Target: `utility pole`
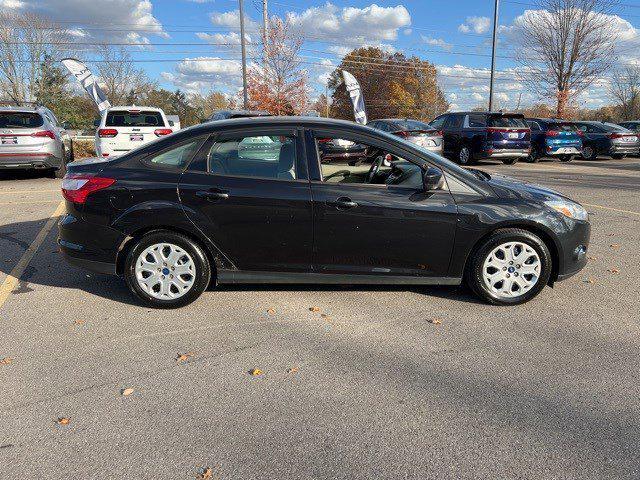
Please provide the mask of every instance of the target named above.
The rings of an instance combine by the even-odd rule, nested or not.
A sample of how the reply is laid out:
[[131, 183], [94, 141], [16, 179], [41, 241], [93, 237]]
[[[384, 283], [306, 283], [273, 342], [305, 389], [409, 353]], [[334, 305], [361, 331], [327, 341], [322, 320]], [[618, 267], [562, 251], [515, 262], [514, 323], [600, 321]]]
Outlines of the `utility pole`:
[[328, 90], [328, 83], [326, 83], [325, 86], [325, 91], [326, 109], [326, 117], [329, 118], [329, 109]]
[[265, 48], [266, 50], [268, 35], [268, 19], [267, 0], [262, 0], [263, 8], [263, 39]]
[[248, 109], [248, 102], [247, 79], [246, 54], [245, 39], [244, 21], [243, 4], [243, 0], [239, 0], [240, 31], [241, 39], [242, 66], [243, 83], [243, 87], [244, 109]]
[[493, 31], [492, 49], [491, 64], [490, 85], [489, 100], [489, 111], [492, 111], [493, 107], [494, 80], [495, 72], [495, 57], [496, 47], [498, 20], [499, 0], [495, 0], [494, 12]]

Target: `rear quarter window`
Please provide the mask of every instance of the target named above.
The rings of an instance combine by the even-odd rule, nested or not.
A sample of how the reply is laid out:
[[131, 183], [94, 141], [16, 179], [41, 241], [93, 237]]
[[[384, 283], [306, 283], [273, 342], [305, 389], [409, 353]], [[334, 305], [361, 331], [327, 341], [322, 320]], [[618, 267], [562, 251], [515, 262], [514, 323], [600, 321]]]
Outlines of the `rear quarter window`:
[[0, 112], [0, 128], [11, 128], [15, 129], [24, 128], [37, 128], [43, 126], [44, 120], [40, 114], [27, 112]]
[[108, 112], [105, 122], [105, 126], [110, 127], [164, 127], [166, 126], [160, 112], [152, 111], [141, 111], [137, 112], [131, 111], [121, 111], [113, 110]]

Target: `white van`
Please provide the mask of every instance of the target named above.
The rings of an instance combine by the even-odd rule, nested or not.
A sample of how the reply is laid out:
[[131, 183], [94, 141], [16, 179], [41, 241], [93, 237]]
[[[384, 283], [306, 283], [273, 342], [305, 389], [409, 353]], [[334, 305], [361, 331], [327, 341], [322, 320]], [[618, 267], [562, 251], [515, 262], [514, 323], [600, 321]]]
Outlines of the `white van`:
[[131, 150], [147, 143], [159, 137], [171, 134], [174, 130], [170, 125], [162, 109], [150, 107], [143, 107], [135, 106], [117, 106], [111, 107], [104, 112], [97, 127], [95, 139], [96, 154], [100, 157], [108, 157], [121, 155]]

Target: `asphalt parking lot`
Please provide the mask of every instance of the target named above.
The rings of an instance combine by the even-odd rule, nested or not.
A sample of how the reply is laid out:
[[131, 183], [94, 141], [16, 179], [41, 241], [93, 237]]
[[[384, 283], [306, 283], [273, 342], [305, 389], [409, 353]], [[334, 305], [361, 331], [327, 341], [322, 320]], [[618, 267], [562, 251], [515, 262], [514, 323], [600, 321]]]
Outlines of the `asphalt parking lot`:
[[[463, 288], [309, 287], [227, 287], [205, 293], [198, 302], [177, 311], [155, 311], [139, 306], [119, 279], [86, 273], [65, 264], [57, 252], [51, 218], [60, 203], [59, 180], [14, 173], [0, 179], [0, 382], [3, 394], [0, 409], [0, 478], [190, 479], [202, 474], [221, 479], [518, 478], [639, 478], [640, 463], [640, 159], [481, 166], [489, 172], [503, 173], [552, 187], [583, 203], [590, 211], [593, 230], [587, 269], [520, 307], [500, 308], [481, 304]], [[23, 279], [14, 286], [9, 275], [24, 268]]]

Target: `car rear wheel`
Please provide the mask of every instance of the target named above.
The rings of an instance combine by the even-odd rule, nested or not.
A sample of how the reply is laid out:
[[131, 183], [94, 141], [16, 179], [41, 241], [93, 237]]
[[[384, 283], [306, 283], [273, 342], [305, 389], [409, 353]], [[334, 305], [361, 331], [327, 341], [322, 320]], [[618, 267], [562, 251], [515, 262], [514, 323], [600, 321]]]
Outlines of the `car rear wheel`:
[[559, 158], [561, 162], [569, 162], [573, 159], [572, 155], [560, 155]]
[[157, 231], [142, 237], [132, 248], [126, 258], [124, 273], [126, 282], [132, 292], [146, 305], [156, 308], [176, 308], [189, 304], [199, 297], [209, 284], [211, 277], [211, 268], [206, 255], [200, 246], [184, 235], [168, 231]]
[[469, 165], [473, 163], [473, 160], [472, 155], [470, 149], [466, 146], [462, 146], [458, 154], [458, 163], [461, 165]]
[[508, 165], [512, 165], [516, 163], [517, 163], [518, 159], [516, 158], [505, 158], [503, 159], [502, 160], [503, 164]]
[[476, 249], [471, 258], [466, 272], [467, 282], [472, 290], [480, 297], [490, 303], [497, 305], [515, 305], [524, 303], [535, 297], [544, 287], [548, 282], [552, 267], [552, 261], [550, 253], [544, 242], [536, 235], [528, 231], [520, 229], [503, 229], [495, 232]]
[[616, 154], [612, 155], [612, 158], [617, 159], [622, 159], [626, 157], [626, 155], [622, 154]]
[[597, 158], [597, 154], [594, 148], [590, 146], [584, 146], [582, 150], [582, 157], [587, 160], [594, 160]]
[[536, 163], [540, 160], [541, 156], [540, 153], [537, 148], [533, 148], [530, 153], [526, 158], [527, 162], [532, 163]]

